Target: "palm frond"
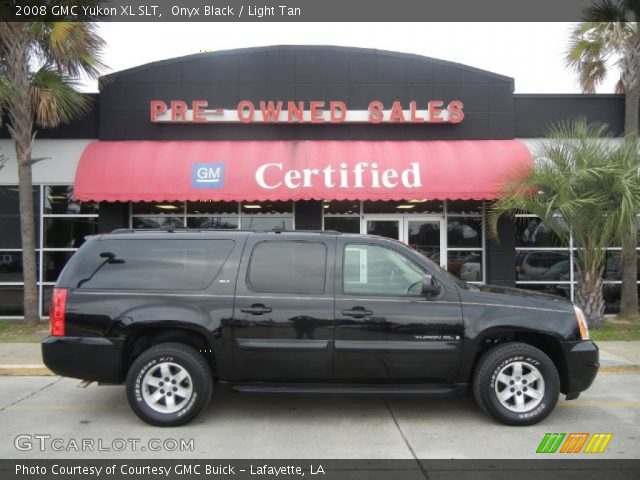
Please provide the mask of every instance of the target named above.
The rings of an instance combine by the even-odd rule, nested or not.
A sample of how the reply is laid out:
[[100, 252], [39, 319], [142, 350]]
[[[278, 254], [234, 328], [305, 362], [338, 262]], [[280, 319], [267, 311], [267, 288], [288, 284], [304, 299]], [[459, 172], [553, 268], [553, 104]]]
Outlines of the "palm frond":
[[69, 76], [76, 77], [84, 73], [91, 78], [96, 78], [105, 67], [102, 61], [101, 52], [104, 46], [104, 42], [97, 32], [97, 24], [89, 22], [42, 22], [34, 27], [34, 37], [37, 41], [33, 44], [35, 56], [39, 59], [41, 63], [58, 70]]
[[[12, 93], [12, 86], [11, 84], [4, 74], [5, 73], [0, 73], [0, 109], [6, 105], [7, 100], [11, 97]], [[1, 114], [0, 117], [1, 120]]]
[[501, 195], [489, 211], [488, 218], [489, 234], [497, 236], [497, 223], [502, 216], [512, 217], [519, 213], [534, 214], [566, 244], [572, 236], [577, 249], [576, 254], [581, 271], [597, 276], [602, 274], [606, 260], [606, 246], [621, 244], [626, 235], [637, 231], [636, 215], [640, 210], [640, 188], [638, 144], [633, 138], [620, 143], [611, 142], [606, 125], [589, 124], [582, 119], [575, 122], [566, 122], [554, 125], [550, 130], [549, 138], [541, 142], [534, 153], [535, 165], [525, 177], [506, 183]]
[[627, 21], [627, 9], [624, 1], [601, 0], [588, 7], [584, 10], [583, 19], [587, 22], [623, 22]]
[[629, 16], [630, 16], [632, 21], [636, 22], [640, 21], [640, 0], [624, 0], [624, 4]]
[[622, 47], [619, 41], [619, 37], [624, 37], [624, 28], [619, 24], [596, 22], [584, 22], [576, 25], [570, 35], [568, 48], [565, 54], [565, 64], [578, 74], [580, 86], [584, 92], [593, 93], [596, 86], [603, 81], [607, 73], [607, 64], [613, 55], [618, 55]]
[[50, 128], [55, 127], [87, 112], [90, 106], [89, 98], [76, 89], [76, 84], [73, 79], [54, 70], [43, 67], [32, 75], [29, 95], [35, 122], [41, 127]]

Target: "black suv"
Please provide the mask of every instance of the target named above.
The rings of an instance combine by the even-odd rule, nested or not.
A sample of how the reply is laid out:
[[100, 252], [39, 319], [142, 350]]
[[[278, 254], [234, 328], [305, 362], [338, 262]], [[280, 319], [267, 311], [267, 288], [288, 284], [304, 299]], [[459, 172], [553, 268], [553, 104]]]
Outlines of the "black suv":
[[380, 237], [321, 232], [172, 231], [122, 231], [91, 237], [70, 260], [56, 284], [50, 308], [51, 335], [42, 344], [44, 362], [56, 374], [112, 384], [125, 382], [130, 405], [139, 418], [161, 427], [187, 423], [208, 406], [215, 381], [229, 381], [236, 390], [248, 392], [364, 393], [379, 395], [406, 394], [444, 395], [472, 391], [480, 407], [505, 424], [530, 425], [543, 419], [554, 409], [561, 391], [572, 400], [591, 385], [599, 368], [597, 347], [590, 339], [582, 310], [562, 299], [513, 289], [465, 284], [404, 244]]

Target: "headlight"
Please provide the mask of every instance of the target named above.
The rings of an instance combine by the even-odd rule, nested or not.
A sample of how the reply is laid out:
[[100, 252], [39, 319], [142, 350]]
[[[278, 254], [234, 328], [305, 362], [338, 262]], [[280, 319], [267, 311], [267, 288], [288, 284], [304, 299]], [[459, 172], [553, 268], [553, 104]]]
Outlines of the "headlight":
[[576, 318], [579, 328], [582, 341], [583, 340], [587, 340], [590, 338], [589, 333], [588, 325], [583, 311], [578, 306], [574, 305], [575, 315], [576, 313]]

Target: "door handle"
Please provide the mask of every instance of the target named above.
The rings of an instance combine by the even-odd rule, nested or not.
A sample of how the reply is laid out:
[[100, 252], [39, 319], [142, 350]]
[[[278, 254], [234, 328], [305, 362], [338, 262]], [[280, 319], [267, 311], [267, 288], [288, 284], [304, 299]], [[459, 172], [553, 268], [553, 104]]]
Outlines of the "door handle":
[[373, 315], [373, 311], [367, 310], [362, 307], [354, 307], [354, 308], [347, 310], [342, 310], [341, 313], [346, 316], [350, 316], [356, 318], [362, 318]]
[[267, 313], [271, 313], [273, 309], [262, 304], [254, 304], [249, 307], [245, 307], [240, 309], [241, 312], [250, 314], [255, 315], [261, 315]]

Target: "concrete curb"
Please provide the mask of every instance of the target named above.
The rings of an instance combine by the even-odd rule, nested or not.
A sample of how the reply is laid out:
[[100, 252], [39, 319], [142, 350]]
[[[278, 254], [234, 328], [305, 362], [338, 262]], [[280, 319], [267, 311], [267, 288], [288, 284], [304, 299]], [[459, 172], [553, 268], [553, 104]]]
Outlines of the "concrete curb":
[[43, 365], [0, 365], [0, 376], [52, 376], [56, 375]]
[[640, 373], [640, 365], [634, 364], [630, 364], [628, 365], [622, 365], [600, 366], [598, 374], [635, 374]]

